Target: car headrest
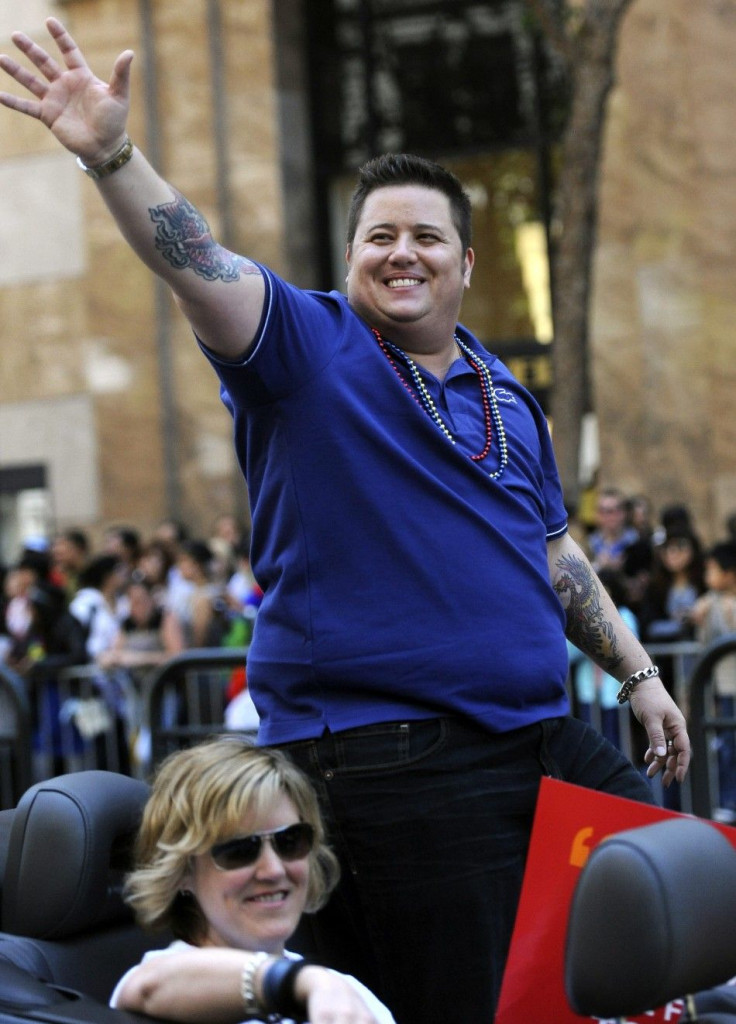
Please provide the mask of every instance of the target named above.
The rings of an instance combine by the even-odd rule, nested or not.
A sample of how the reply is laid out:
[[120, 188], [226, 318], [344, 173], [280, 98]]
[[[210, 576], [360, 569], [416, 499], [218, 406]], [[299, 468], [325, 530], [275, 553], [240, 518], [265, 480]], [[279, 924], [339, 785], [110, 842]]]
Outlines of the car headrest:
[[149, 792], [146, 783], [116, 773], [103, 771], [80, 771], [35, 784], [23, 795], [13, 815], [2, 892], [0, 923], [3, 931], [36, 938], [60, 939], [131, 916], [120, 897], [124, 875], [130, 868], [132, 845]]
[[570, 1005], [577, 1014], [607, 1018], [636, 1015], [658, 1008], [672, 1000], [721, 983], [736, 975], [736, 850], [718, 828], [695, 818], [675, 818], [623, 832], [606, 840], [593, 850], [578, 880], [569, 915], [565, 961], [565, 987]]

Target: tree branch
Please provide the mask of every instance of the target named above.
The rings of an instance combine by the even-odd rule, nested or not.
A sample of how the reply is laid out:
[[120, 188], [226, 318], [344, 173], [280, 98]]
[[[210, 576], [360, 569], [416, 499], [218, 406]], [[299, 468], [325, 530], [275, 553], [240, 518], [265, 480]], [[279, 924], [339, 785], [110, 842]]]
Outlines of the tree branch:
[[569, 67], [574, 62], [574, 50], [566, 28], [565, 20], [566, 2], [561, 4], [555, 0], [525, 0], [526, 5], [538, 21], [543, 33], [549, 44]]
[[618, 33], [622, 17], [633, 0], [565, 0], [561, 7], [552, 0], [526, 0], [540, 16], [547, 15], [540, 25], [542, 31], [564, 32], [569, 73], [572, 81], [572, 98], [563, 142], [561, 166], [556, 188], [555, 209], [560, 230], [554, 244], [552, 283], [554, 342], [552, 353], [554, 383], [551, 402], [555, 449], [566, 501], [574, 508], [578, 495], [581, 421], [593, 398], [588, 377], [589, 349], [589, 313], [598, 211], [598, 186], [607, 101], [614, 83]]

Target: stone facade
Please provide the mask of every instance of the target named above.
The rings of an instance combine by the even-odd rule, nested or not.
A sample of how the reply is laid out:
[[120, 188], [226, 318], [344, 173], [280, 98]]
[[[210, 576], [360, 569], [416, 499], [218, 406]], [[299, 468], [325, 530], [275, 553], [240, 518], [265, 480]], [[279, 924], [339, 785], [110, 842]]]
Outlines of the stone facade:
[[689, 503], [706, 538], [721, 536], [726, 515], [736, 510], [736, 264], [736, 135], [733, 130], [736, 84], [732, 55], [736, 50], [736, 4], [731, 0], [635, 0], [624, 21], [620, 40], [618, 85], [611, 99], [602, 172], [592, 331], [594, 384], [600, 431], [602, 481], [650, 495], [656, 508], [673, 501]]
[[[736, 380], [734, 257], [736, 250], [736, 148], [732, 124], [736, 101], [736, 2], [726, 0], [634, 0], [621, 30], [618, 85], [612, 94], [601, 182], [601, 208], [592, 323], [593, 377], [600, 428], [601, 481], [651, 495], [656, 508], [672, 500], [690, 503], [706, 538], [718, 535], [725, 515], [736, 509], [736, 421], [732, 414]], [[110, 521], [133, 523], [144, 532], [172, 511], [205, 533], [219, 512], [248, 507], [232, 454], [230, 420], [219, 402], [217, 384], [179, 313], [121, 241], [94, 187], [37, 123], [0, 111], [0, 428], [0, 469], [43, 458], [43, 438], [56, 438], [46, 449], [55, 526], [81, 525], [94, 532]], [[42, 37], [44, 16], [54, 12], [67, 21], [99, 75], [106, 75], [116, 55], [128, 45], [136, 51], [131, 135], [208, 218], [215, 234], [233, 247], [307, 284], [309, 185], [300, 176], [306, 139], [299, 82], [285, 67], [282, 53], [299, 49], [288, 23], [294, 0], [278, 0], [276, 33], [285, 48], [275, 48], [270, 0], [221, 0], [215, 28], [207, 0], [5, 0], [0, 9], [0, 48], [8, 51], [10, 30], [17, 26]], [[86, 431], [76, 442], [58, 426], [63, 419]], [[80, 458], [68, 457], [75, 442]]]
[[[196, 347], [186, 322], [123, 243], [94, 186], [38, 123], [5, 112], [1, 118], [0, 203], [0, 363], [3, 382], [0, 410], [17, 428], [0, 436], [0, 468], [43, 460], [48, 467], [55, 526], [80, 525], [93, 531], [112, 521], [135, 524], [144, 532], [173, 511], [198, 531], [208, 531], [218, 513], [246, 507], [232, 452], [232, 424], [219, 399], [217, 381]], [[42, 40], [44, 16], [54, 13], [65, 21], [100, 77], [107, 75], [117, 54], [128, 46], [136, 51], [130, 133], [145, 151], [159, 154], [159, 170], [201, 209], [218, 237], [223, 237], [222, 196], [237, 214], [226, 227], [231, 246], [280, 269], [283, 263], [279, 162], [269, 3], [265, 0], [235, 0], [222, 4], [219, 44], [207, 22], [207, 5], [200, 0], [157, 0], [150, 4], [152, 33], [144, 40], [139, 0], [68, 0], [64, 3], [11, 1], [17, 17], [3, 16], [3, 50], [10, 52], [9, 31], [17, 25]], [[64, 400], [85, 397], [95, 458], [85, 460], [85, 499], [74, 502], [71, 479], [56, 454], [24, 439], [48, 434], [65, 414]], [[211, 74], [211, 45], [220, 46], [221, 96]], [[223, 122], [225, 147], [218, 157], [214, 129], [217, 102]], [[165, 391], [169, 396], [170, 433], [165, 444]], [[178, 509], [172, 507], [166, 472], [174, 481]], [[146, 73], [155, 75], [153, 102]]]

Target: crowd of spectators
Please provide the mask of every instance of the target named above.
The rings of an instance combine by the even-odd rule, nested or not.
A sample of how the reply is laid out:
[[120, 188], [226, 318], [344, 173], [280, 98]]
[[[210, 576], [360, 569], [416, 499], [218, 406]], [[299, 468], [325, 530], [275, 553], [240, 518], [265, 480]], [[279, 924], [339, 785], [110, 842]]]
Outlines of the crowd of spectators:
[[[76, 709], [78, 731], [91, 735], [117, 721], [131, 744], [126, 695], [140, 686], [146, 672], [186, 649], [247, 644], [262, 595], [250, 569], [248, 532], [232, 514], [218, 517], [208, 538], [193, 536], [179, 523], [166, 519], [147, 537], [129, 526], [110, 526], [96, 547], [82, 529], [65, 529], [47, 541], [28, 542], [12, 565], [3, 568], [0, 604], [0, 659], [24, 681], [33, 708], [36, 742], [45, 744], [61, 766], [64, 754], [58, 728], [64, 713], [54, 681], [59, 669], [82, 665], [91, 666], [102, 701]], [[602, 581], [630, 628], [646, 645], [690, 641], [706, 644], [736, 631], [736, 514], [729, 517], [718, 543], [705, 548], [690, 510], [685, 505], [666, 505], [656, 514], [647, 496], [628, 495], [613, 486], [597, 489], [590, 522], [580, 527], [580, 539]], [[615, 698], [619, 685], [569, 644], [573, 706], [577, 716], [596, 723], [613, 743], [622, 746], [620, 709]], [[736, 742], [729, 732], [719, 740], [720, 803], [736, 814]], [[231, 682], [228, 693], [228, 725], [252, 728], [254, 713], [243, 671]], [[718, 711], [730, 718], [736, 705], [736, 655], [720, 663], [714, 688]], [[659, 659], [665, 684], [673, 687], [672, 666], [666, 657]]]
[[736, 545], [736, 514], [728, 517], [716, 545], [704, 547], [698, 526], [689, 508], [681, 504], [666, 505], [655, 515], [650, 500], [642, 495], [628, 496], [616, 487], [604, 487], [597, 492], [592, 521], [584, 526], [581, 542], [598, 574], [613, 580], [621, 601], [634, 613], [643, 639], [649, 642], [700, 639], [697, 622], [692, 609], [708, 587], [705, 572], [706, 563], [715, 548], [726, 550]]
[[[651, 502], [643, 495], [628, 496], [616, 487], [603, 487], [597, 492], [592, 521], [583, 530], [582, 542], [599, 576], [631, 629], [646, 645], [695, 644], [704, 646], [736, 631], [736, 514], [727, 517], [722, 535], [711, 547], [703, 544], [700, 531], [688, 506], [680, 504], [666, 505], [655, 515]], [[576, 713], [590, 722], [593, 708], [598, 708], [601, 730], [618, 746], [621, 742], [616, 682], [569, 646]], [[719, 804], [726, 816], [736, 818], [736, 744], [733, 732], [725, 732], [717, 739], [719, 774]], [[736, 656], [728, 656], [719, 662], [714, 680], [714, 703], [719, 714], [732, 718], [736, 699]], [[656, 656], [666, 687], [674, 690], [674, 662], [670, 656]], [[676, 803], [678, 796], [674, 788], [667, 798]], [[629, 727], [636, 737], [637, 726], [632, 717]], [[692, 654], [684, 663], [693, 666], [697, 656]]]
[[[249, 568], [249, 535], [233, 515], [222, 515], [213, 526], [211, 538], [193, 537], [181, 524], [166, 519], [147, 538], [130, 526], [110, 526], [97, 546], [82, 529], [65, 529], [52, 538], [28, 541], [13, 564], [2, 569], [2, 596], [0, 600], [0, 661], [23, 682], [32, 711], [35, 746], [51, 759], [51, 770], [61, 770], [69, 753], [69, 730], [62, 727], [71, 716], [73, 742], [83, 742], [113, 728], [119, 732], [123, 768], [139, 740], [132, 710], [147, 672], [187, 649], [247, 644], [262, 595]], [[95, 688], [95, 700], [64, 701], [57, 682], [59, 671], [81, 666]], [[241, 673], [240, 688], [227, 694], [230, 699], [247, 696], [245, 677]]]

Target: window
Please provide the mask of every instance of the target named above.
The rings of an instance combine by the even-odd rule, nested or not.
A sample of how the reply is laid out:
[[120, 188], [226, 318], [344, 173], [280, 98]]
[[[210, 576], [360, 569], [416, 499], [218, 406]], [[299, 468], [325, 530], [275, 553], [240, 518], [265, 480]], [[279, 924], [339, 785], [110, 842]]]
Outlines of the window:
[[310, 0], [308, 22], [318, 215], [323, 231], [322, 287], [341, 287], [344, 279], [344, 220], [356, 167], [380, 152], [407, 151], [433, 158], [456, 173], [472, 197], [475, 262], [472, 286], [463, 305], [462, 321], [490, 348], [505, 357], [514, 355], [535, 360], [529, 383], [537, 394], [547, 386], [548, 369], [529, 354], [552, 340], [548, 247], [552, 152], [565, 116], [566, 83], [560, 69], [531, 28], [524, 0]]
[[6, 565], [13, 564], [25, 542], [48, 537], [52, 518], [50, 494], [46, 485], [46, 471], [44, 465], [24, 465], [0, 469], [0, 560]]

